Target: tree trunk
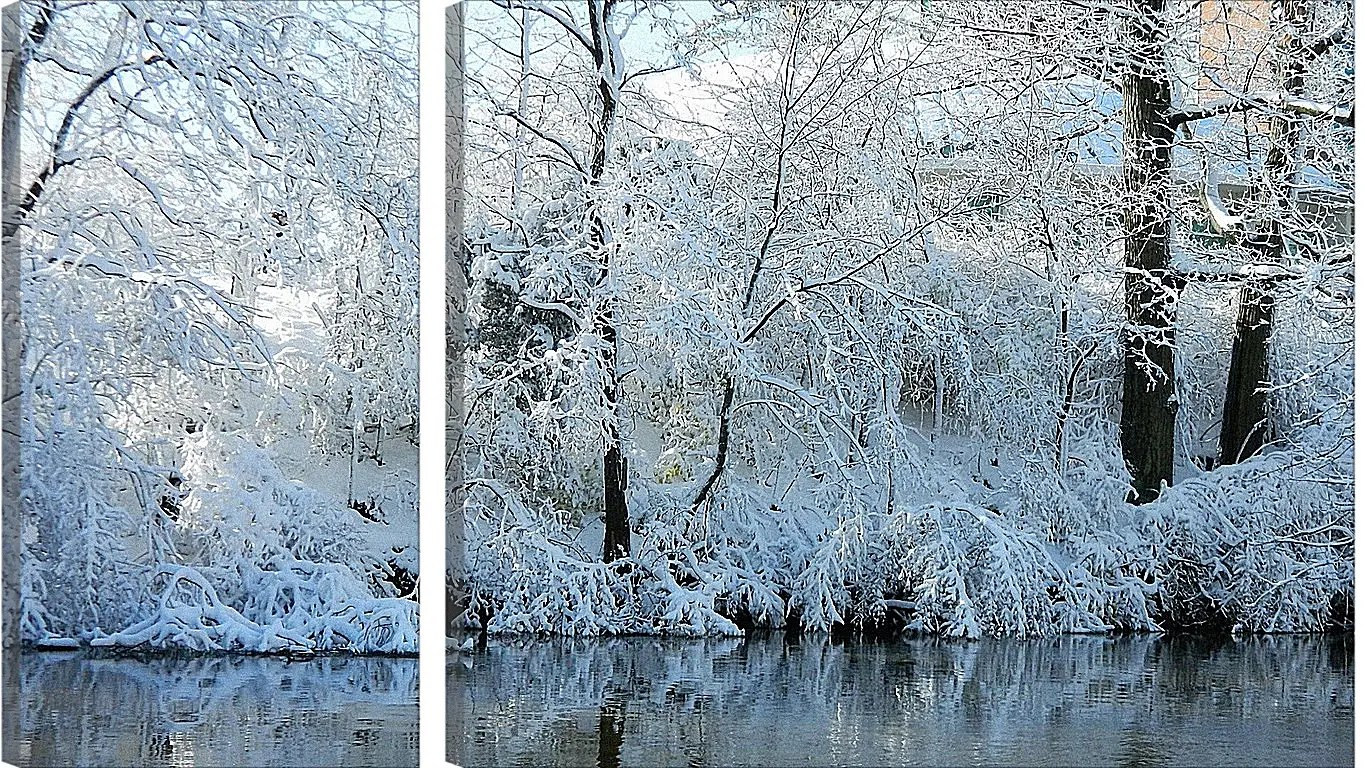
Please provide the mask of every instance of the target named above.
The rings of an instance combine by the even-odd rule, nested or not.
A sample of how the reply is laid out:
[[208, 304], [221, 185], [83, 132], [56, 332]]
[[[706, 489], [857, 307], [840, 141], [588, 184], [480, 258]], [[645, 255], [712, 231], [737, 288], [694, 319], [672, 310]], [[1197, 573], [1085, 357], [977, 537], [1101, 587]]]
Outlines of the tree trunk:
[[[726, 372], [722, 388], [722, 400], [719, 412], [717, 446], [715, 463], [712, 470], [694, 498], [691, 506], [694, 511], [698, 510], [709, 498], [725, 469], [728, 460], [733, 404], [737, 383], [734, 371]], [[757, 283], [776, 229], [777, 221], [776, 217], [781, 198], [785, 145], [785, 125], [779, 141], [781, 147], [777, 167], [777, 177], [772, 198], [775, 217], [760, 248], [747, 282], [740, 313], [741, 317], [747, 318], [750, 312]]]
[[712, 470], [694, 498], [691, 506], [695, 511], [708, 499], [715, 485], [723, 473], [727, 462], [731, 416], [735, 387], [734, 374], [727, 374], [722, 390], [722, 400], [720, 408], [716, 457]]
[[446, 55], [448, 91], [446, 97], [447, 145], [446, 186], [449, 198], [446, 227], [446, 289], [445, 434], [447, 449], [445, 477], [447, 566], [446, 571], [446, 624], [448, 634], [466, 606], [464, 559], [465, 555], [463, 434], [464, 430], [463, 376], [466, 299], [465, 267], [467, 259], [463, 238], [464, 117], [463, 94], [463, 3], [448, 6], [446, 13]]
[[[630, 525], [625, 493], [628, 480], [622, 451], [618, 420], [620, 385], [616, 369], [619, 343], [613, 299], [607, 296], [603, 308], [594, 316], [594, 329], [604, 342], [602, 361], [606, 410], [606, 437], [602, 461], [604, 537], [602, 559], [607, 562], [630, 555]], [[600, 183], [611, 147], [618, 101], [617, 97], [620, 81], [620, 64], [613, 54], [614, 47], [607, 22], [614, 0], [587, 0], [588, 16], [594, 59], [599, 74], [598, 87], [601, 105], [589, 173], [589, 185], [596, 186]], [[597, 202], [593, 204], [590, 246], [599, 259], [598, 289], [609, 287], [611, 266], [611, 234]]]
[[1129, 500], [1142, 504], [1156, 498], [1162, 485], [1172, 483], [1176, 404], [1174, 386], [1174, 332], [1173, 321], [1176, 287], [1169, 261], [1169, 218], [1171, 150], [1175, 133], [1168, 116], [1172, 107], [1171, 88], [1162, 57], [1161, 18], [1166, 0], [1136, 0], [1136, 17], [1126, 21], [1132, 62], [1122, 78], [1123, 153], [1122, 172], [1124, 191], [1123, 227], [1125, 258], [1124, 288], [1125, 310], [1123, 395], [1120, 422], [1120, 439], [1123, 457], [1132, 477], [1133, 492]]
[[[1224, 465], [1237, 463], [1257, 452], [1267, 441], [1269, 356], [1275, 302], [1273, 282], [1252, 279], [1239, 290], [1238, 307], [1220, 435], [1219, 463]], [[1263, 170], [1262, 198], [1269, 208], [1269, 215], [1257, 235], [1262, 238], [1258, 250], [1265, 265], [1282, 265], [1286, 256], [1280, 214], [1289, 209], [1293, 178], [1291, 163], [1298, 140], [1299, 127], [1288, 119], [1276, 117], [1271, 119], [1270, 142]], [[1286, 94], [1298, 95], [1302, 92], [1306, 58], [1311, 53], [1296, 37], [1296, 25], [1303, 11], [1297, 0], [1280, 0], [1280, 15], [1291, 27], [1277, 46], [1281, 62], [1281, 86]]]
[[[787, 161], [789, 119], [792, 109], [789, 91], [793, 84], [789, 76], [780, 81], [782, 92], [781, 122], [778, 129], [774, 184], [770, 199], [773, 219], [765, 234], [748, 277], [740, 309], [740, 317], [747, 319], [751, 311], [757, 286], [780, 221]], [[736, 374], [731, 370], [726, 373], [722, 386], [722, 398], [718, 419], [716, 460], [712, 470], [693, 499], [691, 507], [695, 513], [710, 498], [727, 465], [730, 439], [733, 403], [737, 385]], [[795, 70], [796, 45], [794, 37], [784, 56], [781, 72], [789, 73]]]
[[1274, 310], [1273, 286], [1265, 282], [1252, 280], [1244, 284], [1239, 291], [1239, 310], [1237, 315], [1220, 439], [1219, 463], [1224, 465], [1236, 463], [1253, 454], [1264, 444], [1267, 400], [1265, 388], [1268, 375], [1269, 344]]

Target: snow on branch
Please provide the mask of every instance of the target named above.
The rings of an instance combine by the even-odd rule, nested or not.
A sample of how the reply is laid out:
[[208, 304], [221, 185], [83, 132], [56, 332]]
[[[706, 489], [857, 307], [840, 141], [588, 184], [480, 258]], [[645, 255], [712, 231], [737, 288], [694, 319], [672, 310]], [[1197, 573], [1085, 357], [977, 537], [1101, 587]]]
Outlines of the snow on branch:
[[1262, 111], [1276, 113], [1292, 113], [1311, 117], [1328, 119], [1345, 126], [1354, 126], [1354, 106], [1350, 104], [1335, 104], [1299, 97], [1276, 91], [1265, 91], [1226, 97], [1201, 106], [1185, 108], [1171, 113], [1166, 119], [1175, 127], [1217, 116], [1253, 111]]
[[493, 0], [494, 4], [506, 10], [528, 10], [541, 14], [555, 22], [573, 37], [586, 51], [592, 51], [594, 47], [589, 39], [575, 23], [570, 15], [546, 2], [539, 2], [532, 0]]

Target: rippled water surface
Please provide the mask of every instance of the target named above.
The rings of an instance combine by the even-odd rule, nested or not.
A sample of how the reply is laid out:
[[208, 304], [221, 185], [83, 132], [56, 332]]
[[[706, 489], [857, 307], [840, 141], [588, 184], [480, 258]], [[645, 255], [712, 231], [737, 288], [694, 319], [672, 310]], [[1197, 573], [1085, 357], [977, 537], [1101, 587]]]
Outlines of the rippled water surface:
[[220, 656], [132, 658], [90, 658], [70, 653], [26, 652], [20, 656], [20, 758], [24, 766], [414, 766], [418, 763], [418, 667], [416, 658], [331, 657], [297, 661], [260, 657]]
[[883, 644], [788, 642], [778, 638], [695, 642], [625, 639], [594, 641], [489, 641], [487, 647], [451, 655], [447, 668], [450, 758], [465, 766], [828, 765], [1318, 765], [1351, 765], [1353, 757], [1353, 660], [1350, 637], [1285, 637], [1238, 639], [1140, 637], [1069, 637], [1040, 641], [949, 642], [929, 639]]

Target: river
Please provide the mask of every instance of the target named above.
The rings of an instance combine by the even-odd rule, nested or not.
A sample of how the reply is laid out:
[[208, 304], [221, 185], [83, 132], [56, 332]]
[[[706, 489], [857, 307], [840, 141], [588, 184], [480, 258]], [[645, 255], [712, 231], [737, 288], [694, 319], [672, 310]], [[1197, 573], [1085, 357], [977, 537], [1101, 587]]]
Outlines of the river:
[[23, 766], [414, 766], [418, 764], [418, 663], [416, 658], [331, 656], [296, 661], [272, 657], [215, 655], [100, 658], [69, 652], [24, 652], [20, 657], [20, 761]]
[[1353, 764], [1353, 656], [1350, 636], [1288, 636], [1245, 638], [1069, 636], [1043, 640], [948, 641], [930, 638], [880, 643], [781, 638], [688, 641], [633, 638], [597, 640], [491, 640], [471, 653], [453, 653], [447, 662], [448, 755], [464, 766], [593, 766], [998, 765], [1317, 765]]

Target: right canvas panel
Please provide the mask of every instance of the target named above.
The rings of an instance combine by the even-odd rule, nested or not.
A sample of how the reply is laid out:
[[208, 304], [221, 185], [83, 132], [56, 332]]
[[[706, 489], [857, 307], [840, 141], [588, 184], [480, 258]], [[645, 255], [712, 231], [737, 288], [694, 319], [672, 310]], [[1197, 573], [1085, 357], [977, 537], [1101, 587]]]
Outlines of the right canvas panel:
[[1354, 476], [1354, 8], [1334, 0], [782, 2], [553, 2], [466, 2], [449, 14], [450, 227], [447, 758], [460, 765], [1345, 764], [1353, 760]]

